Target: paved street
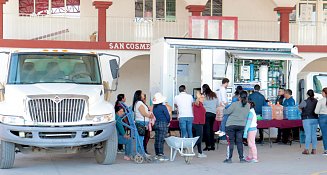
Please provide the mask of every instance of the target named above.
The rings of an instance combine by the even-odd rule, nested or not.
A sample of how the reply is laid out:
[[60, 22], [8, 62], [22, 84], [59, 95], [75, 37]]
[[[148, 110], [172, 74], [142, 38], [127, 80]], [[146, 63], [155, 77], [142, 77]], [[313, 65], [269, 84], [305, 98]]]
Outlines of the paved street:
[[[274, 144], [270, 149], [268, 144], [258, 146], [258, 150], [260, 162], [256, 164], [250, 163], [241, 164], [238, 160], [236, 151], [234, 149], [234, 158], [232, 164], [226, 164], [222, 163], [225, 153], [226, 145], [219, 145], [219, 150], [207, 152], [208, 158], [201, 159], [197, 158], [193, 158], [191, 165], [187, 165], [182, 158], [178, 155], [176, 161], [170, 162], [136, 164], [131, 161], [125, 161], [122, 159], [123, 155], [119, 153], [116, 164], [108, 166], [96, 164], [92, 153], [84, 154], [74, 154], [70, 155], [56, 154], [17, 154], [15, 164], [13, 169], [5, 170], [0, 170], [0, 175], [63, 175], [67, 174], [72, 175], [102, 175], [106, 175], [110, 174], [117, 175], [140, 174], [145, 175], [167, 175], [188, 173], [188, 175], [195, 174], [216, 174], [214, 175], [222, 174], [226, 175], [243, 174], [247, 175], [252, 174], [262, 175], [265, 174], [279, 174], [310, 175], [327, 174], [327, 156], [322, 156], [321, 141], [319, 143], [319, 154], [315, 155], [301, 155], [303, 144], [301, 149], [299, 143], [295, 143], [291, 146]], [[166, 154], [168, 155], [169, 151], [166, 145]], [[150, 145], [152, 148], [152, 139]], [[153, 153], [152, 149], [149, 150]], [[247, 153], [247, 147], [245, 149]]]

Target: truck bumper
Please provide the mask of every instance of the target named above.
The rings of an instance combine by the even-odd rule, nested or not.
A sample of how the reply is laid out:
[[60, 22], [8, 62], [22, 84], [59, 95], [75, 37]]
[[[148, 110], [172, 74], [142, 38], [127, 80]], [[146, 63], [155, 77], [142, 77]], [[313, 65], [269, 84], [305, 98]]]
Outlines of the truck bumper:
[[41, 147], [47, 148], [48, 147], [68, 147], [86, 145], [91, 144], [95, 144], [107, 140], [116, 128], [116, 122], [112, 122], [110, 123], [91, 126], [81, 126], [59, 127], [49, 127], [27, 126], [20, 126], [6, 125], [0, 122], [0, 139], [9, 142], [22, 145]]

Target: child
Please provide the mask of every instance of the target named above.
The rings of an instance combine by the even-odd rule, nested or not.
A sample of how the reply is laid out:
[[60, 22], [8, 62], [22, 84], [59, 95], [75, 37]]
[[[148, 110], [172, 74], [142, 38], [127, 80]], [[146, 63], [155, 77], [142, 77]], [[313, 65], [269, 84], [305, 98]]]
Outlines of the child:
[[250, 104], [250, 112], [249, 112], [246, 124], [244, 131], [243, 138], [247, 138], [247, 140], [249, 148], [249, 155], [244, 159], [249, 162], [256, 163], [258, 162], [257, 153], [257, 149], [255, 143], [255, 139], [257, 131], [257, 117], [254, 108], [255, 105], [254, 102], [249, 102]]
[[123, 126], [123, 122], [122, 118], [124, 115], [124, 108], [121, 106], [119, 105], [115, 107], [115, 111], [116, 113], [115, 118], [117, 122], [116, 123], [117, 132], [118, 136], [118, 143], [121, 144], [125, 144], [125, 152], [124, 159], [127, 160], [131, 160], [132, 152], [132, 140], [128, 134]]
[[208, 156], [204, 154], [203, 154], [201, 146], [202, 142], [203, 131], [203, 127], [205, 123], [205, 117], [206, 111], [203, 105], [204, 98], [205, 98], [203, 94], [198, 93], [196, 102], [194, 102], [192, 107], [193, 109], [194, 118], [193, 123], [193, 129], [195, 130], [194, 137], [200, 136], [196, 143], [198, 150], [198, 158], [204, 158]]

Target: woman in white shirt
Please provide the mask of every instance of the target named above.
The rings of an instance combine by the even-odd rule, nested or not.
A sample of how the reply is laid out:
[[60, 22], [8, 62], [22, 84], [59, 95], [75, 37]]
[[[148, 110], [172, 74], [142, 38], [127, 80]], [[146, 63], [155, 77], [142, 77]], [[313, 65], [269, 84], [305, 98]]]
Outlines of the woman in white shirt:
[[[148, 106], [143, 102], [145, 98], [145, 94], [140, 90], [138, 90], [134, 93], [133, 104], [133, 109], [135, 116], [135, 122], [138, 123], [139, 123], [147, 127], [148, 126], [150, 117], [151, 118], [153, 118], [152, 112], [150, 112]], [[148, 154], [147, 149], [147, 145], [150, 137], [150, 133], [147, 128], [147, 130], [146, 130], [143, 142], [144, 149], [146, 154]]]

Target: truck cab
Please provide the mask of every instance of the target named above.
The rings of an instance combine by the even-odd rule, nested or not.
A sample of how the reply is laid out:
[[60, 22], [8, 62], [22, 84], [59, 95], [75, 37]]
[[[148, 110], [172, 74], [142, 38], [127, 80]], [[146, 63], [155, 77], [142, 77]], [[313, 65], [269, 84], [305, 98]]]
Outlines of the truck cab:
[[9, 168], [13, 167], [15, 156], [15, 152], [38, 152], [61, 151], [65, 153], [74, 153], [86, 150], [94, 150], [96, 161], [101, 164], [110, 164], [115, 161], [117, 150], [117, 138], [114, 107], [109, 101], [111, 91], [116, 90], [119, 65], [119, 57], [110, 54], [71, 50], [48, 50], [19, 50], [4, 52], [1, 53], [0, 72], [0, 168]]

